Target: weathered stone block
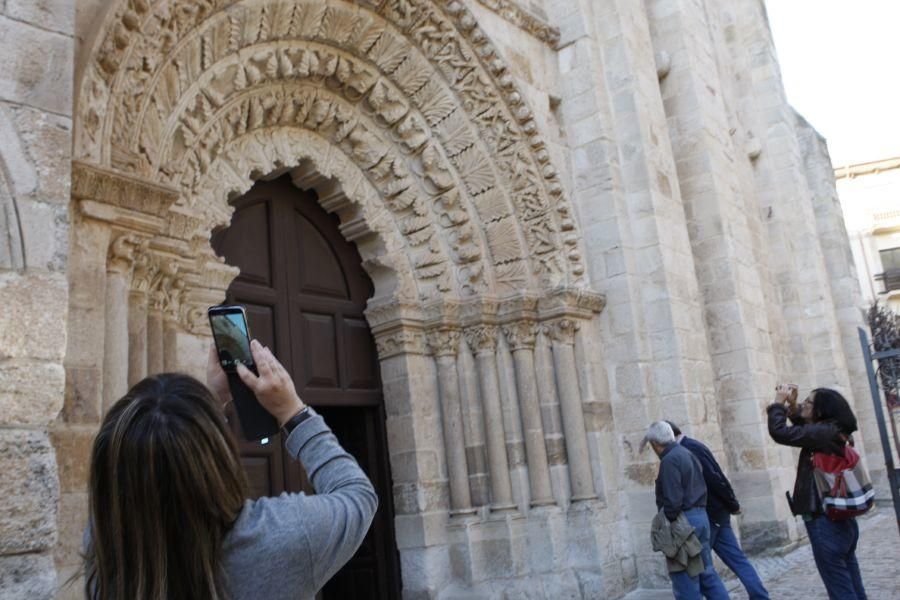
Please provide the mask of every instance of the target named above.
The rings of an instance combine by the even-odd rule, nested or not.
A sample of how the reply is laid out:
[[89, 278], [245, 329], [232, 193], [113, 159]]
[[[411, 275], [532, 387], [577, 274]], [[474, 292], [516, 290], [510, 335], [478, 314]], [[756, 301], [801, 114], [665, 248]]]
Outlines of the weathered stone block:
[[75, 3], [68, 0], [7, 0], [7, 15], [18, 20], [25, 21], [43, 28], [72, 35], [74, 26]]
[[[23, 154], [29, 162], [29, 168], [34, 171], [35, 184], [28, 194], [28, 199], [68, 208], [70, 197], [71, 149], [72, 127], [70, 117], [49, 113], [26, 106], [11, 106], [7, 114], [13, 124]], [[26, 190], [17, 189], [21, 195]]]
[[53, 600], [84, 600], [84, 581], [80, 574], [82, 570], [81, 565], [77, 566], [61, 567], [57, 565], [57, 589]]
[[0, 425], [43, 426], [55, 419], [62, 407], [65, 376], [62, 366], [56, 363], [23, 359], [9, 359], [0, 361]]
[[66, 368], [64, 415], [67, 423], [100, 423], [102, 407], [102, 392], [101, 369], [97, 367], [76, 367], [70, 366]]
[[41, 554], [27, 554], [12, 556], [0, 557], [0, 597], [10, 600], [49, 600], [53, 597], [56, 586], [56, 573], [54, 568], [52, 556], [48, 553]]
[[77, 428], [64, 426], [50, 431], [50, 439], [56, 451], [60, 489], [61, 493], [74, 492], [87, 492], [90, 466], [90, 457], [96, 432], [95, 428]]
[[58, 521], [58, 537], [59, 541], [54, 551], [55, 563], [57, 567], [79, 565], [81, 561], [80, 554], [83, 548], [83, 538], [89, 510], [89, 494], [85, 491], [73, 493], [63, 493], [60, 497], [60, 507]]
[[792, 542], [787, 522], [775, 520], [766, 522], [760, 521], [754, 521], [751, 527], [741, 528], [741, 542], [744, 549], [748, 554], [757, 553], [785, 547]]
[[56, 543], [57, 536], [56, 525], [59, 489], [54, 451], [47, 436], [42, 432], [8, 429], [0, 431], [0, 487], [3, 491], [0, 501], [0, 554], [32, 552], [49, 549]]
[[0, 320], [0, 357], [31, 358], [61, 362], [66, 345], [67, 284], [62, 274], [24, 274], [8, 272], [0, 274], [0, 306], [14, 307], [14, 317]]
[[45, 31], [20, 22], [0, 17], [0, 39], [4, 39], [4, 48], [16, 50], [6, 53], [4, 61], [0, 61], [0, 94], [4, 99], [61, 114], [72, 114], [72, 87], [73, 41], [71, 37]]
[[62, 271], [66, 268], [68, 247], [68, 207], [30, 200], [24, 200], [17, 203], [25, 252], [25, 267], [51, 271]]

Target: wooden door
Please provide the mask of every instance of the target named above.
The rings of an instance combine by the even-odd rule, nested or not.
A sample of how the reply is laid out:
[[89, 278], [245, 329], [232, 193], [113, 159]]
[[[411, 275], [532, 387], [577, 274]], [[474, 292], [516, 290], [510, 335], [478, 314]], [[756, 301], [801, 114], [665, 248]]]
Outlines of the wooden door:
[[[341, 237], [336, 218], [326, 213], [317, 204], [314, 192], [298, 190], [286, 175], [273, 181], [257, 183], [246, 195], [234, 202], [235, 210], [230, 227], [213, 234], [213, 249], [242, 271], [229, 288], [226, 301], [246, 306], [251, 334], [272, 349], [291, 374], [301, 398], [321, 413], [342, 444], [358, 461], [375, 486], [380, 502], [373, 525], [356, 555], [321, 591], [323, 600], [391, 599], [400, 597], [399, 566], [394, 538], [391, 488], [382, 393], [375, 345], [362, 311], [373, 290], [355, 247]], [[299, 464], [285, 456], [280, 435], [265, 444], [241, 442], [241, 452], [253, 497], [312, 490]]]

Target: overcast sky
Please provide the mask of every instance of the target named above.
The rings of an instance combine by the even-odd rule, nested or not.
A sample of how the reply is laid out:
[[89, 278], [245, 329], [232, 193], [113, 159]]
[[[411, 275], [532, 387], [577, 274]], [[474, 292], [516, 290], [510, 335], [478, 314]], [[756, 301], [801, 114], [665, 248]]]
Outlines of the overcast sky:
[[900, 0], [765, 0], [789, 102], [827, 139], [833, 165], [837, 166], [900, 156]]

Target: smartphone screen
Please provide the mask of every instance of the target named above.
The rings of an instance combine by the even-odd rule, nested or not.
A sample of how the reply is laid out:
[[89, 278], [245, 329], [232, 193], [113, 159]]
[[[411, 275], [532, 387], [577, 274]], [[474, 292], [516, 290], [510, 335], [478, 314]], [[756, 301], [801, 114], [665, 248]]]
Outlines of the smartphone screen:
[[227, 306], [225, 307], [214, 307], [209, 310], [209, 318], [220, 362], [224, 370], [235, 371], [239, 362], [250, 368], [254, 363], [250, 349], [248, 328], [244, 308], [239, 306]]

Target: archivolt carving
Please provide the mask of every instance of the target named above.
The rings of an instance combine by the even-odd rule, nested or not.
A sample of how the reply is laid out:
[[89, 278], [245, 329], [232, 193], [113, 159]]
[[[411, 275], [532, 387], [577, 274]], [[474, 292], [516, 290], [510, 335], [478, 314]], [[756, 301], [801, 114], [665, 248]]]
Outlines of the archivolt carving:
[[347, 216], [361, 219], [392, 251], [410, 254], [408, 269], [420, 298], [453, 293], [463, 298], [488, 292], [501, 296], [525, 289], [581, 285], [584, 272], [569, 206], [533, 118], [502, 61], [461, 2], [443, 0], [363, 0], [356, 4], [340, 0], [120, 0], [82, 81], [76, 132], [76, 155], [182, 189], [181, 206], [204, 215], [207, 229], [228, 219], [224, 199], [248, 188], [253, 178], [294, 167], [313, 154], [297, 147], [297, 139], [318, 138], [325, 157], [337, 157], [341, 167], [331, 172], [346, 192], [359, 192], [361, 199], [352, 214], [340, 214], [344, 228], [351, 228]]

